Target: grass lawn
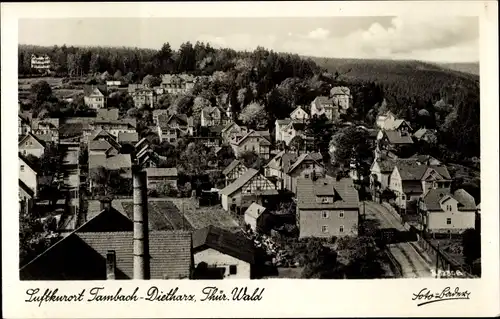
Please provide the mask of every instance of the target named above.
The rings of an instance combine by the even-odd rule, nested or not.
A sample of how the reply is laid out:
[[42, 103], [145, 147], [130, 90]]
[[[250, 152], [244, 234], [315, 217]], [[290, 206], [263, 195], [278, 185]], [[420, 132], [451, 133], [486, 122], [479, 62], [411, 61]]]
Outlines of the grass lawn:
[[62, 85], [62, 78], [48, 77], [35, 77], [33, 78], [22, 78], [18, 79], [18, 82], [19, 90], [28, 90], [30, 89], [32, 84], [41, 81], [45, 81], [52, 87], [54, 87]]

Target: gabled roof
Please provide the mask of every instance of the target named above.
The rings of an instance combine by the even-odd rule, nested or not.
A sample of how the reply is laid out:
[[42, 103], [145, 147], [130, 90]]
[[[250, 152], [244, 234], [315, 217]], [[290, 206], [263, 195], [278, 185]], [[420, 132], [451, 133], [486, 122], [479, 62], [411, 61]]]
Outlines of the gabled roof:
[[23, 189], [29, 196], [33, 198], [34, 196], [34, 191], [29, 187], [20, 179], [19, 180], [19, 188]]
[[475, 201], [473, 197], [463, 189], [456, 190], [453, 194], [447, 189], [429, 189], [425, 195], [423, 196], [423, 200], [428, 211], [429, 210], [441, 210], [441, 200], [448, 196], [454, 199], [458, 202], [458, 206], [459, 210], [476, 210]]
[[426, 179], [433, 170], [440, 175], [443, 179], [448, 180], [452, 179], [446, 166], [442, 165], [431, 165], [421, 164], [415, 161], [406, 161], [404, 162], [399, 162], [395, 165], [397, 167], [402, 180], [418, 180], [420, 181]]
[[214, 106], [208, 106], [204, 108], [203, 108], [201, 112], [201, 116], [208, 119], [220, 119], [221, 117], [221, 113], [220, 109]]
[[151, 177], [164, 177], [162, 176], [169, 177], [177, 177], [178, 173], [178, 172], [177, 168], [155, 168], [149, 167], [151, 168], [145, 168], [148, 178]]
[[262, 144], [266, 145], [270, 145], [271, 144], [269, 140], [258, 132], [253, 130], [250, 130], [249, 132], [238, 140], [234, 142], [231, 143], [238, 145], [239, 145], [250, 136], [255, 137], [260, 137], [263, 139], [259, 142]]
[[40, 139], [35, 135], [30, 132], [27, 133], [27, 134], [23, 136], [21, 140], [19, 141], [18, 146], [19, 146], [26, 141], [31, 138], [35, 140], [37, 142], [43, 147], [47, 146], [46, 145], [44, 141]]
[[314, 161], [318, 166], [323, 167], [323, 164], [321, 163], [320, 162], [322, 158], [321, 154], [313, 153], [303, 153], [305, 154], [301, 154], [289, 169], [288, 172], [289, 173], [293, 172], [301, 163], [307, 160]]
[[240, 233], [234, 233], [211, 225], [204, 228], [193, 231], [193, 249], [194, 253], [210, 248], [220, 252], [251, 264], [254, 264], [255, 260], [255, 249], [252, 241]]
[[[313, 181], [311, 178], [297, 178], [297, 207], [301, 209], [359, 209], [359, 200], [358, 193], [354, 186], [352, 179], [348, 178], [340, 179], [338, 182], [335, 178], [328, 176]], [[334, 202], [326, 204], [320, 203], [317, 202], [317, 196], [331, 196], [335, 198]]]
[[275, 169], [279, 170], [283, 172], [288, 172], [290, 166], [296, 161], [298, 157], [297, 153], [293, 152], [288, 152], [283, 150], [276, 155], [266, 166]]
[[38, 173], [36, 166], [35, 167], [34, 163], [30, 162], [27, 158], [20, 153], [18, 153], [19, 159], [21, 160], [27, 165], [36, 173]]
[[83, 86], [84, 92], [84, 96], [89, 96], [95, 94], [101, 94], [105, 96], [107, 95], [107, 86], [105, 85], [85, 85]]
[[242, 187], [255, 176], [260, 173], [257, 170], [250, 168], [248, 170], [232, 183], [225, 187], [224, 189], [220, 190], [220, 194], [229, 196], [238, 190]]
[[131, 158], [130, 154], [118, 154], [110, 157], [106, 157], [106, 155], [89, 155], [89, 169], [96, 168], [101, 166], [109, 170], [115, 170], [131, 168], [132, 164]]
[[89, 150], [98, 151], [106, 151], [110, 149], [111, 148], [115, 148], [106, 140], [93, 140], [89, 142], [88, 147]]
[[386, 130], [388, 131], [384, 131], [384, 133], [388, 140], [390, 144], [413, 144], [413, 141], [410, 134], [405, 134], [407, 135], [402, 134], [398, 131], [390, 130]]
[[227, 175], [228, 174], [239, 165], [244, 165], [238, 160], [236, 159], [232, 161], [222, 172], [223, 175]]
[[258, 218], [265, 212], [266, 208], [254, 202], [254, 203], [251, 204], [245, 212], [245, 215], [248, 215], [256, 219]]
[[284, 118], [286, 119], [277, 119], [276, 122], [279, 126], [285, 126], [291, 123], [292, 121], [292, 119], [288, 118]]

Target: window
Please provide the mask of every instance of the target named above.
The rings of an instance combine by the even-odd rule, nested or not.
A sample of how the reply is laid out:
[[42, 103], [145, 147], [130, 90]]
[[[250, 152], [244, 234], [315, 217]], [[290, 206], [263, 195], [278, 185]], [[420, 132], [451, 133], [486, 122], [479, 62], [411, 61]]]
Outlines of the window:
[[322, 203], [328, 203], [329, 202], [327, 197], [323, 197], [322, 199]]
[[344, 226], [342, 225], [340, 225], [339, 230], [340, 233], [343, 233], [344, 231]]
[[328, 231], [328, 226], [324, 225], [323, 225], [321, 229], [323, 233], [327, 233]]
[[304, 176], [305, 178], [309, 178], [309, 174], [305, 174]]
[[175, 138], [171, 138], [170, 137], [169, 142], [175, 142]]
[[326, 219], [327, 218], [329, 218], [329, 212], [327, 211], [323, 211], [322, 213], [322, 217]]
[[340, 211], [339, 214], [339, 218], [344, 218], [344, 211]]
[[446, 223], [448, 224], [446, 225], [451, 225], [451, 218], [447, 218]]
[[23, 172], [24, 172], [24, 170], [25, 166], [23, 165], [20, 166], [20, 171]]
[[237, 266], [235, 265], [230, 265], [229, 270], [229, 274], [231, 275], [235, 275], [237, 272]]

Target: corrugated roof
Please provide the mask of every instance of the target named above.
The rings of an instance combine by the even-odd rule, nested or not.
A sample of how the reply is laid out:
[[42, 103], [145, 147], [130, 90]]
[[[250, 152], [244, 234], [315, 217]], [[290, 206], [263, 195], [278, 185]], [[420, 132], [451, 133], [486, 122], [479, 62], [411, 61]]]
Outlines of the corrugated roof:
[[[180, 279], [189, 278], [192, 264], [191, 261], [191, 233], [184, 231], [150, 231], [149, 236], [150, 274], [151, 279]], [[116, 232], [76, 233], [80, 238], [102, 256], [105, 258], [109, 250], [114, 250], [116, 255], [116, 267], [128, 277], [133, 279], [133, 232]]]
[[154, 177], [152, 176], [159, 177], [165, 176], [172, 177], [177, 177], [178, 173], [178, 172], [177, 168], [164, 168], [150, 167], [145, 169], [148, 177]]
[[[338, 181], [332, 177], [328, 176], [314, 181], [310, 178], [301, 178], [297, 179], [297, 207], [301, 209], [343, 209], [341, 208], [359, 209], [359, 200], [358, 193], [354, 186], [352, 179], [348, 178], [345, 178]], [[327, 187], [330, 190], [328, 194], [337, 198], [333, 203], [327, 204], [317, 203], [318, 191], [321, 196], [326, 196]]]
[[253, 264], [255, 261], [255, 249], [252, 241], [240, 233], [234, 233], [211, 225], [204, 228], [193, 231], [193, 249], [194, 253], [210, 248], [243, 261]]
[[226, 195], [228, 196], [232, 194], [242, 187], [255, 176], [260, 173], [257, 170], [250, 168], [247, 171], [232, 183], [220, 191], [220, 194]]

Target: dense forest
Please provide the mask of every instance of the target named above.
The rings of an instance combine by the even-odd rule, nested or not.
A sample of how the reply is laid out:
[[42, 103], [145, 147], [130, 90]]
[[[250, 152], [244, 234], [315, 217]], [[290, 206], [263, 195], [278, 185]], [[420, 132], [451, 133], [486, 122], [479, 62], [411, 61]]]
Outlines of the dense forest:
[[117, 77], [122, 77], [130, 83], [140, 83], [147, 75], [155, 77], [167, 73], [189, 73], [195, 75], [211, 75], [213, 80], [198, 83], [192, 93], [183, 96], [164, 98], [159, 107], [172, 108], [181, 113], [196, 114], [205, 105], [222, 101], [230, 103], [235, 114], [240, 114], [242, 119], [248, 118], [251, 125], [257, 128], [264, 126], [272, 129], [275, 119], [285, 118], [296, 105], [308, 106], [317, 95], [328, 95], [331, 86], [344, 85], [349, 87], [353, 96], [353, 110], [346, 119], [370, 126], [374, 124], [377, 114], [389, 110], [411, 122], [414, 130], [423, 127], [437, 129], [438, 143], [426, 151], [451, 161], [459, 161], [466, 158], [479, 157], [480, 139], [479, 76], [446, 69], [434, 64], [412, 61], [363, 60], [304, 58], [294, 54], [279, 53], [260, 47], [250, 52], [242, 52], [229, 49], [216, 49], [205, 43], [195, 43], [185, 42], [175, 51], [167, 42], [160, 50], [131, 48], [53, 46], [55, 47], [40, 47], [21, 45], [18, 52], [20, 76], [32, 73], [30, 69], [30, 54], [48, 54], [53, 62], [55, 75], [63, 77], [88, 77], [106, 72]]

